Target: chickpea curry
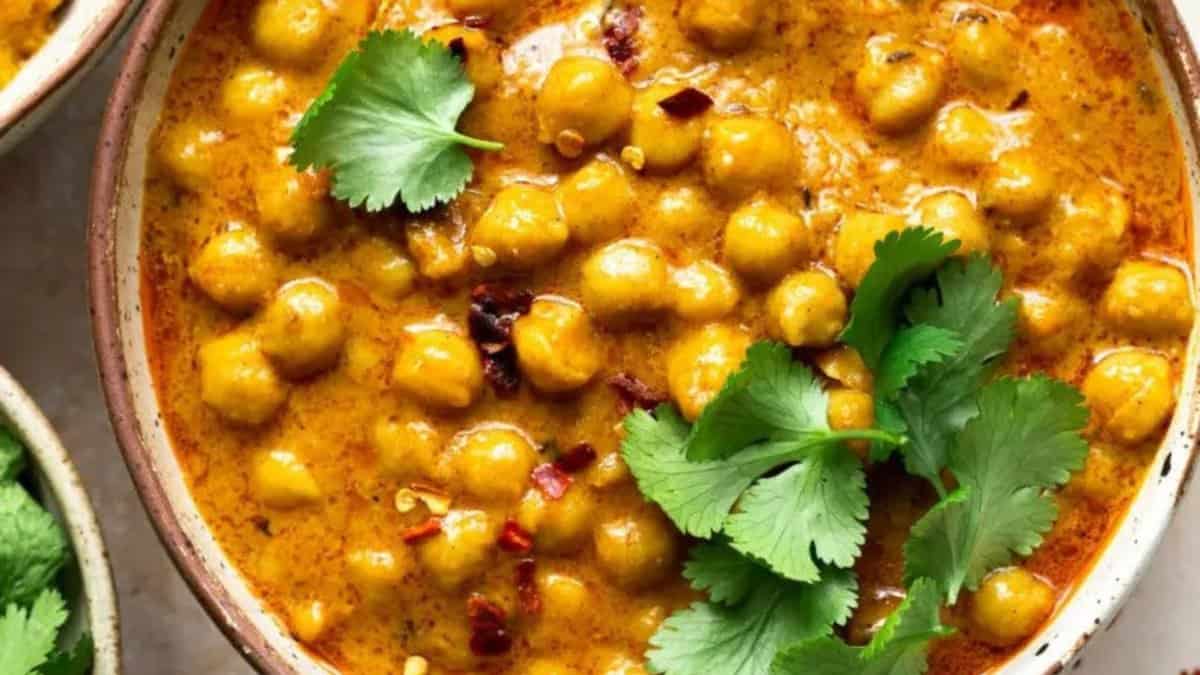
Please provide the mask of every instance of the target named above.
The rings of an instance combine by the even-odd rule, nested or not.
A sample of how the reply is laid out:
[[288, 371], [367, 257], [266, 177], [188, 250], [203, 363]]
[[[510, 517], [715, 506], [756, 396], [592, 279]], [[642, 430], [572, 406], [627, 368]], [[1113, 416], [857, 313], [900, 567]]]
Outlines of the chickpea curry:
[[23, 63], [40, 48], [56, 25], [56, 12], [63, 0], [5, 0], [0, 7], [0, 88], [7, 84], [16, 74]]
[[143, 297], [154, 374], [167, 426], [199, 507], [230, 559], [301, 644], [342, 672], [735, 675], [980, 673], [1004, 663], [1066, 600], [1128, 508], [1172, 416], [1194, 312], [1183, 149], [1150, 57], [1154, 39], [1118, 0], [853, 0], [213, 0], [179, 59], [156, 137], [144, 212]]

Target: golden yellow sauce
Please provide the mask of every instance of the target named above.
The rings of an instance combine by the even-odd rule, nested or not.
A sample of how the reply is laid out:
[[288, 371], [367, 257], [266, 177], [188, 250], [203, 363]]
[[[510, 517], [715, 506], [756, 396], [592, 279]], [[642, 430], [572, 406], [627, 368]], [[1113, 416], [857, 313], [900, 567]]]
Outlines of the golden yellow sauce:
[[40, 48], [56, 25], [55, 13], [63, 0], [6, 0], [0, 7], [0, 87], [4, 86], [14, 77], [21, 66], [30, 56]]
[[[1150, 58], [1151, 39], [1116, 0], [995, 0], [990, 4], [887, 0], [644, 0], [627, 81], [586, 61], [610, 80], [584, 120], [555, 120], [554, 63], [580, 55], [606, 63], [604, 3], [567, 0], [261, 0], [212, 2], [180, 58], [158, 131], [144, 213], [145, 320], [165, 419], [199, 507], [232, 561], [305, 646], [347, 673], [399, 673], [410, 655], [426, 658], [435, 672], [634, 674], [658, 622], [694, 598], [678, 571], [687, 549], [655, 508], [644, 502], [617, 455], [623, 409], [608, 379], [630, 373], [694, 416], [754, 339], [785, 339], [828, 379], [834, 425], [870, 422], [870, 382], [853, 359], [832, 345], [876, 237], [910, 222], [938, 227], [1001, 264], [1008, 293], [1022, 298], [1020, 337], [1004, 366], [1008, 373], [1044, 372], [1082, 387], [1093, 410], [1088, 466], [1058, 496], [1060, 520], [1015, 581], [1017, 605], [981, 591], [949, 612], [960, 632], [934, 646], [931, 673], [980, 673], [1011, 655], [1087, 569], [1140, 483], [1170, 413], [1192, 316], [1188, 260], [1190, 228], [1181, 145]], [[405, 27], [463, 43], [479, 94], [464, 118], [464, 132], [506, 143], [502, 153], [474, 155], [476, 178], [452, 205], [420, 216], [357, 213], [327, 198], [327, 177], [299, 174], [284, 164], [291, 129], [343, 57], [369, 29]], [[868, 469], [872, 504], [869, 539], [858, 568], [862, 598], [844, 636], [862, 642], [903, 593], [901, 548], [911, 523], [934, 503], [926, 485], [888, 464]], [[471, 292], [481, 281], [543, 297], [515, 331], [525, 381], [513, 397], [500, 396], [482, 378], [466, 331]], [[541, 451], [590, 443], [600, 457], [550, 506], [528, 476]], [[468, 647], [467, 599], [476, 593], [507, 609], [516, 642], [502, 657], [479, 657]], [[522, 612], [514, 579], [521, 558], [494, 543], [509, 518], [532, 530], [542, 613]], [[685, 121], [654, 118], [654, 103], [688, 85], [716, 102], [703, 116]], [[412, 531], [448, 508], [442, 533], [420, 539]], [[450, 27], [456, 13], [490, 18]], [[1009, 608], [1025, 619], [993, 624]], [[434, 487], [432, 505], [410, 491]]]

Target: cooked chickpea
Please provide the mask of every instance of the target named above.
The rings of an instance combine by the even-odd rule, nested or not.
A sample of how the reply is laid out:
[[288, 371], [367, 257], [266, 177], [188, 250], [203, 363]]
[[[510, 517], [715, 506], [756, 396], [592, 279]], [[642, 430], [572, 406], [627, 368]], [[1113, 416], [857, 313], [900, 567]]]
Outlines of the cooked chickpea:
[[988, 226], [970, 199], [958, 192], [946, 191], [927, 196], [917, 205], [916, 214], [921, 225], [938, 231], [948, 240], [957, 240], [962, 243], [956, 254], [967, 255], [977, 252], [988, 252], [990, 248], [990, 234]]
[[839, 275], [852, 287], [857, 287], [875, 260], [875, 244], [889, 234], [905, 229], [905, 220], [899, 216], [861, 211], [856, 211], [847, 216], [842, 223], [837, 234], [834, 246], [834, 266]]
[[252, 20], [252, 34], [254, 46], [265, 56], [279, 61], [293, 63], [305, 63], [320, 55], [321, 47], [327, 36], [331, 19], [329, 11], [320, 0], [260, 0]]
[[635, 617], [631, 627], [631, 636], [636, 643], [645, 644], [657, 633], [669, 615], [668, 611], [662, 606], [654, 605], [642, 611]]
[[619, 450], [614, 450], [607, 452], [602, 452], [597, 460], [587, 471], [586, 479], [588, 484], [599, 489], [604, 489], [626, 484], [632, 480], [632, 475]]
[[936, 110], [945, 87], [946, 60], [942, 54], [927, 47], [901, 42], [893, 36], [879, 36], [868, 41], [866, 61], [856, 75], [855, 84], [857, 95], [866, 107], [868, 116], [872, 124], [886, 133], [901, 133], [911, 131], [930, 117]]
[[387, 417], [379, 419], [372, 428], [371, 439], [381, 467], [386, 474], [394, 478], [430, 477], [434, 471], [441, 451], [442, 439], [437, 429], [423, 419], [406, 419], [395, 417]]
[[286, 78], [269, 68], [254, 64], [244, 64], [236, 69], [224, 83], [222, 91], [222, 101], [225, 109], [232, 117], [242, 121], [260, 121], [278, 114], [282, 104], [289, 92], [289, 86]]
[[[834, 388], [828, 392], [828, 423], [832, 430], [851, 430], [870, 429], [875, 426], [874, 398], [871, 394], [853, 389], [845, 388]], [[848, 446], [861, 456], [865, 457], [870, 444], [865, 441], [850, 441]]]
[[745, 354], [751, 343], [751, 336], [744, 330], [722, 324], [710, 324], [687, 335], [672, 347], [667, 357], [667, 374], [670, 393], [685, 417], [690, 420], [698, 418], [703, 409], [720, 391], [728, 377], [738, 370], [745, 359]]
[[261, 454], [254, 460], [251, 471], [251, 490], [257, 500], [268, 507], [280, 509], [290, 509], [318, 502], [322, 495], [321, 491], [312, 473], [296, 453], [285, 449], [275, 449]]
[[815, 364], [822, 374], [852, 389], [869, 393], [873, 392], [873, 375], [871, 371], [866, 365], [858, 351], [848, 346], [841, 346], [832, 349], [826, 350], [816, 355]]
[[795, 347], [826, 347], [832, 345], [846, 324], [848, 307], [845, 295], [835, 280], [823, 272], [811, 271], [793, 273], [784, 278], [770, 293], [767, 304], [770, 331], [772, 335]]
[[440, 281], [450, 280], [462, 276], [469, 268], [471, 259], [469, 250], [462, 238], [446, 228], [430, 224], [419, 224], [410, 226], [406, 230], [406, 241], [409, 253], [413, 258], [421, 275], [427, 278]]
[[631, 216], [636, 212], [636, 194], [625, 171], [617, 163], [597, 158], [559, 185], [554, 194], [573, 241], [583, 244], [591, 244], [605, 242], [620, 236], [631, 220]]
[[640, 239], [624, 239], [612, 243], [592, 254], [583, 265], [581, 291], [584, 306], [603, 321], [618, 322], [649, 319], [668, 306], [670, 298], [666, 291], [669, 283], [669, 272], [663, 251], [656, 244]]
[[955, 21], [955, 30], [949, 46], [950, 54], [960, 69], [969, 79], [978, 84], [989, 85], [1002, 81], [1013, 71], [1016, 47], [1012, 34], [995, 15], [986, 14], [976, 9], [970, 9], [959, 13]]
[[424, 403], [441, 408], [465, 408], [470, 406], [481, 393], [483, 385], [483, 374], [479, 356], [473, 343], [463, 335], [445, 330], [431, 329], [410, 333], [399, 353], [393, 371], [393, 383], [401, 391]]
[[969, 612], [972, 626], [980, 639], [996, 646], [1011, 646], [1033, 635], [1049, 616], [1053, 609], [1056, 601], [1055, 591], [1048, 583], [1024, 569], [1016, 566], [994, 571], [986, 577], [971, 599]]
[[1141, 349], [1130, 349], [1111, 354], [1095, 365], [1085, 378], [1082, 389], [1093, 416], [1092, 421], [1106, 436], [1119, 443], [1134, 444], [1147, 439], [1167, 421], [1174, 407], [1175, 395], [1170, 363], [1162, 356]]
[[656, 85], [640, 91], [634, 100], [630, 136], [631, 145], [641, 148], [644, 153], [646, 169], [655, 172], [673, 172], [689, 164], [699, 153], [705, 129], [703, 116], [697, 116], [681, 119], [666, 112], [658, 103], [684, 90], [682, 86]]
[[546, 619], [553, 622], [576, 621], [588, 615], [594, 601], [592, 593], [584, 582], [572, 575], [554, 572], [538, 573], [536, 583], [543, 602], [543, 612]]
[[743, 49], [749, 45], [761, 25], [767, 3], [763, 0], [684, 0], [679, 15], [682, 27], [692, 38], [715, 50], [732, 51]]
[[199, 352], [201, 399], [231, 423], [253, 426], [263, 424], [276, 414], [286, 401], [288, 394], [287, 388], [277, 375], [270, 362], [262, 352], [256, 339], [248, 333], [237, 331], [213, 340], [202, 347]]
[[400, 300], [406, 297], [413, 291], [417, 273], [414, 263], [393, 243], [383, 238], [371, 237], [358, 245], [352, 254], [355, 270], [362, 274], [371, 289], [392, 300]]
[[737, 117], [716, 120], [708, 125], [703, 140], [703, 164], [705, 177], [709, 186], [730, 198], [744, 198], [759, 190], [768, 190], [785, 185], [794, 169], [795, 141], [790, 131], [782, 124], [772, 119], [759, 117]]
[[330, 609], [327, 603], [317, 600], [296, 604], [289, 613], [289, 623], [293, 635], [302, 642], [311, 644], [321, 639], [326, 633], [333, 623]]
[[160, 164], [178, 186], [194, 192], [201, 192], [207, 187], [214, 173], [217, 162], [217, 147], [224, 139], [224, 134], [220, 131], [203, 126], [193, 121], [187, 121], [170, 126], [164, 131], [162, 139], [157, 143], [157, 157]]
[[1101, 185], [1095, 186], [1068, 200], [1064, 200], [1053, 221], [1054, 248], [1052, 255], [1057, 265], [1073, 274], [1087, 278], [1107, 278], [1126, 255], [1127, 232], [1133, 215], [1127, 197], [1116, 189]]
[[1106, 445], [1091, 445], [1084, 469], [1075, 474], [1065, 489], [1068, 493], [1102, 501], [1117, 499], [1128, 489], [1134, 487], [1140, 475], [1141, 467], [1134, 462], [1129, 462], [1120, 450]]
[[519, 7], [521, 3], [514, 0], [446, 0], [447, 8], [456, 16], [460, 18], [475, 17], [493, 17], [501, 15], [515, 7]]
[[489, 424], [459, 433], [451, 442], [448, 450], [451, 464], [463, 489], [470, 494], [481, 499], [497, 502], [515, 502], [523, 493], [539, 457], [536, 449], [526, 435], [517, 428], [505, 425]]
[[616, 67], [608, 60], [591, 57], [568, 57], [559, 60], [552, 66], [538, 95], [536, 103], [540, 142], [555, 144], [563, 133], [577, 134], [586, 146], [594, 146], [604, 142], [625, 128], [630, 119], [634, 96], [633, 89]]
[[212, 300], [223, 308], [236, 313], [249, 313], [265, 301], [275, 286], [277, 275], [277, 264], [274, 256], [264, 244], [255, 230], [244, 227], [235, 227], [214, 235], [201, 248], [189, 267], [189, 278]]
[[619, 585], [629, 589], [639, 589], [654, 585], [674, 569], [679, 551], [676, 531], [660, 512], [650, 509], [645, 509], [631, 515], [605, 521], [596, 526], [592, 537], [599, 566]]
[[258, 327], [262, 350], [283, 373], [295, 378], [302, 378], [332, 367], [339, 357], [346, 339], [346, 326], [337, 289], [320, 278], [307, 278], [290, 282], [282, 287], [262, 314]]
[[572, 485], [560, 499], [550, 500], [539, 490], [530, 490], [524, 496], [519, 507], [517, 519], [522, 527], [533, 534], [537, 550], [545, 553], [558, 554], [574, 552], [586, 541], [596, 513], [597, 501], [592, 489], [585, 485]]
[[1007, 151], [984, 173], [980, 196], [981, 204], [985, 209], [1019, 222], [1030, 222], [1044, 214], [1054, 201], [1057, 187], [1055, 175], [1046, 167], [1046, 160], [1027, 148]]
[[512, 333], [521, 371], [537, 389], [552, 393], [572, 391], [586, 385], [601, 367], [603, 355], [600, 344], [588, 315], [579, 305], [564, 299], [543, 296], [533, 303], [528, 314], [518, 319], [514, 324]]
[[499, 192], [471, 231], [470, 242], [471, 246], [489, 249], [496, 254], [496, 264], [504, 268], [525, 270], [544, 264], [559, 254], [567, 242], [569, 233], [552, 194], [540, 188], [526, 185], [513, 185]]
[[675, 270], [671, 278], [671, 287], [674, 311], [682, 318], [695, 321], [708, 321], [724, 317], [734, 310], [740, 300], [741, 292], [735, 279], [726, 269], [712, 261], [702, 260]]
[[945, 161], [957, 167], [970, 168], [981, 166], [991, 162], [999, 141], [995, 124], [981, 111], [969, 105], [957, 105], [947, 110], [937, 121], [933, 141], [935, 150]]
[[624, 654], [616, 654], [601, 661], [602, 665], [599, 671], [600, 675], [648, 675], [648, 672], [641, 661]]
[[704, 191], [691, 187], [680, 187], [664, 191], [653, 205], [651, 212], [651, 221], [659, 232], [664, 235], [682, 239], [689, 239], [697, 237], [708, 238], [719, 223], [715, 215], [716, 211]]
[[394, 550], [367, 548], [358, 548], [349, 551], [346, 555], [346, 570], [349, 581], [366, 599], [375, 600], [389, 597], [404, 580], [405, 576], [412, 566], [407, 549]]
[[1188, 280], [1178, 268], [1167, 264], [1144, 261], [1129, 261], [1120, 265], [1112, 282], [1104, 293], [1101, 303], [1101, 314], [1114, 328], [1134, 334], [1154, 337], [1184, 335], [1191, 329], [1195, 314]]
[[448, 47], [459, 40], [464, 53], [463, 60], [463, 67], [468, 77], [474, 85], [478, 96], [487, 96], [495, 90], [503, 77], [503, 71], [500, 59], [500, 51], [497, 45], [490, 40], [485, 32], [459, 23], [441, 26], [430, 30], [425, 36]]
[[811, 237], [802, 219], [775, 203], [765, 200], [757, 200], [737, 210], [731, 215], [724, 232], [723, 251], [725, 261], [741, 276], [755, 283], [768, 284], [778, 279], [801, 264], [809, 254]]
[[436, 536], [418, 544], [418, 555], [421, 562], [439, 586], [446, 590], [454, 590], [486, 570], [494, 552], [498, 529], [486, 512], [473, 510], [454, 510], [441, 519], [441, 532]]
[[575, 675], [577, 671], [557, 661], [543, 658], [539, 658], [527, 665], [525, 671], [527, 675]]
[[1080, 297], [1067, 290], [1051, 286], [1019, 289], [1014, 292], [1020, 299], [1018, 318], [1020, 333], [1034, 351], [1046, 355], [1054, 355], [1062, 352], [1075, 343], [1088, 319], [1089, 309]]
[[289, 166], [282, 166], [274, 170], [261, 174], [255, 183], [254, 194], [259, 223], [274, 241], [285, 247], [297, 247], [311, 242], [322, 235], [328, 230], [333, 218], [332, 205], [329, 196], [328, 178], [307, 172], [299, 172]]

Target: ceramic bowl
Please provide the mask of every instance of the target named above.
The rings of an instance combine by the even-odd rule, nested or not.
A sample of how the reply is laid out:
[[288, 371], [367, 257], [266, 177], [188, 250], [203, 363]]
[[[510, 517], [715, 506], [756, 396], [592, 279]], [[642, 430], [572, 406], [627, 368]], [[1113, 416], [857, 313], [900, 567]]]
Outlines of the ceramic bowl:
[[119, 38], [141, 4], [143, 0], [66, 0], [59, 12], [58, 26], [38, 52], [26, 62], [15, 78], [0, 91], [0, 155], [4, 154], [41, 123]]
[[[149, 0], [147, 10], [136, 31], [105, 120], [93, 183], [90, 242], [90, 274], [94, 337], [113, 423], [135, 482], [159, 534], [188, 582], [223, 631], [259, 670], [271, 674], [325, 672], [326, 668], [295, 643], [284, 626], [262, 606], [222, 552], [195, 506], [164, 428], [148, 362], [140, 302], [139, 254], [143, 184], [152, 135], [181, 45], [201, 15], [209, 0]], [[1193, 463], [1200, 420], [1200, 400], [1196, 382], [1200, 369], [1200, 340], [1193, 334], [1179, 404], [1167, 437], [1131, 510], [1090, 572], [1043, 630], [1002, 670], [1006, 675], [1058, 673], [1071, 663], [1090, 637], [1112, 621], [1120, 605], [1144, 571], [1175, 510]], [[1156, 49], [1157, 61], [1191, 168], [1188, 195], [1194, 211], [1200, 187], [1197, 159], [1200, 69], [1176, 8], [1169, 0], [1128, 0]]]
[[82, 590], [71, 612], [70, 622], [66, 628], [67, 635], [72, 638], [85, 631], [92, 635], [95, 643], [94, 675], [121, 675], [119, 628], [117, 606], [109, 560], [94, 511], [78, 474], [55, 432], [34, 402], [6, 370], [0, 367], [0, 423], [13, 431], [29, 450], [32, 470], [43, 504], [63, 525], [68, 534], [82, 581]]

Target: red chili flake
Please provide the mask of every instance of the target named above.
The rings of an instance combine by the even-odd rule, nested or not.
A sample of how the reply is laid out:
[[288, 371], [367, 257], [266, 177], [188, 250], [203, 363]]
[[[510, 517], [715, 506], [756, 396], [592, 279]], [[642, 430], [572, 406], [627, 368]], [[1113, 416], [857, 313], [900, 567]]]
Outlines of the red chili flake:
[[442, 529], [440, 518], [433, 517], [418, 525], [408, 528], [401, 533], [402, 540], [407, 544], [414, 544], [434, 536], [440, 533]]
[[473, 653], [479, 656], [498, 656], [511, 650], [513, 639], [507, 628], [507, 613], [500, 607], [478, 594], [474, 594], [467, 600], [467, 612], [471, 630], [470, 647]]
[[637, 69], [639, 62], [635, 41], [643, 14], [641, 7], [614, 7], [605, 14], [604, 23], [603, 44], [610, 57], [625, 75], [630, 75]]
[[516, 392], [521, 380], [515, 348], [512, 341], [512, 326], [516, 319], [528, 312], [533, 300], [533, 294], [527, 290], [514, 291], [483, 283], [472, 291], [468, 322], [471, 336], [478, 348], [484, 365], [485, 376], [499, 394], [510, 395]]
[[505, 522], [500, 536], [498, 540], [498, 544], [502, 550], [512, 553], [527, 553], [533, 549], [533, 542], [532, 535], [521, 527], [515, 520], [510, 519]]
[[560, 455], [554, 462], [554, 466], [564, 472], [570, 474], [577, 473], [587, 468], [597, 457], [597, 452], [591, 444], [585, 442], [578, 444]]
[[657, 105], [671, 116], [682, 119], [690, 119], [703, 114], [713, 106], [714, 102], [712, 98], [700, 90], [688, 87], [659, 101]]
[[536, 561], [532, 558], [522, 559], [517, 565], [515, 573], [517, 590], [521, 608], [524, 613], [532, 615], [540, 613], [542, 608], [542, 603], [536, 582]]
[[667, 396], [652, 389], [637, 377], [627, 373], [620, 373], [609, 378], [608, 383], [616, 392], [620, 400], [622, 414], [626, 414], [636, 408], [647, 410], [652, 410], [669, 400]]
[[572, 482], [572, 477], [552, 463], [546, 463], [536, 467], [531, 474], [534, 482], [547, 498], [554, 500], [561, 499]]
[[1019, 92], [1009, 104], [1008, 109], [1010, 111], [1016, 111], [1026, 106], [1030, 99], [1030, 92], [1024, 89]]
[[459, 58], [460, 62], [466, 63], [468, 53], [463, 37], [455, 37], [448, 44], [448, 50], [454, 55]]

